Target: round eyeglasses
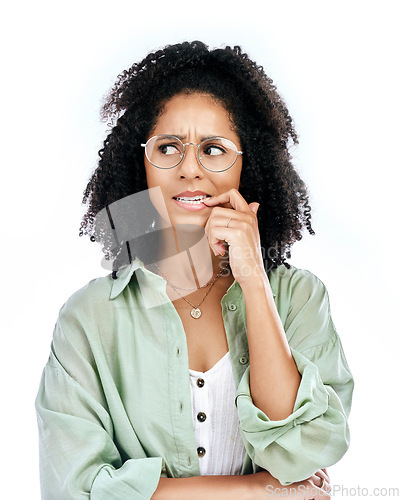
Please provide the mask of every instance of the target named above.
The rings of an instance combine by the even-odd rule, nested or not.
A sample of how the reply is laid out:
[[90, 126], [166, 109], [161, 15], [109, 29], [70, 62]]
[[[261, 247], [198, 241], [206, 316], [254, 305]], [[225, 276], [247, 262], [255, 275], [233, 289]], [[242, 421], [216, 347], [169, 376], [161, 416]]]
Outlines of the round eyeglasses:
[[149, 162], [157, 168], [168, 169], [176, 167], [183, 161], [186, 151], [186, 146], [190, 145], [197, 146], [197, 157], [201, 165], [206, 169], [213, 172], [222, 172], [232, 167], [236, 161], [238, 155], [242, 155], [243, 151], [238, 151], [236, 145], [231, 141], [225, 138], [219, 137], [214, 137], [208, 138], [199, 144], [193, 143], [183, 143], [178, 137], [171, 135], [158, 135], [150, 138], [145, 144], [140, 145], [145, 148], [146, 156]]

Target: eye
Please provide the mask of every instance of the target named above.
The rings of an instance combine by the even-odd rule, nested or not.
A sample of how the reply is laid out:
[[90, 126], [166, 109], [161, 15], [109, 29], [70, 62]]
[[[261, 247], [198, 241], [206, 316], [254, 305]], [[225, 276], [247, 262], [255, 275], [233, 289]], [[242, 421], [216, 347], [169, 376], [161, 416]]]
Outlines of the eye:
[[177, 145], [171, 144], [163, 144], [159, 146], [158, 149], [161, 153], [161, 154], [168, 155], [181, 154], [179, 149]]
[[205, 155], [212, 156], [217, 156], [225, 154], [226, 152], [224, 148], [222, 146], [214, 144], [208, 144], [204, 147], [203, 151]]

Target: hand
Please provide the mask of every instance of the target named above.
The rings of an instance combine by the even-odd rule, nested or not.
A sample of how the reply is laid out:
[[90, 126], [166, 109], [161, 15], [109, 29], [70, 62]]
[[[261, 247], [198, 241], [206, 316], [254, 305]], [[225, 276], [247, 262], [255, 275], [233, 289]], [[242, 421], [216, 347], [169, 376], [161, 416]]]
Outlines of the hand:
[[[326, 469], [321, 469], [312, 476], [306, 480], [299, 482], [293, 483], [287, 486], [282, 486], [279, 481], [268, 472], [264, 471], [244, 476], [247, 482], [247, 493], [246, 500], [330, 500], [330, 480], [328, 475]], [[326, 480], [321, 489], [322, 478]]]
[[328, 500], [330, 499], [330, 494], [331, 490], [330, 479], [326, 468], [318, 470], [313, 476], [298, 484], [303, 484], [308, 488], [315, 498], [315, 500], [323, 499]]
[[[213, 207], [205, 227], [205, 231], [210, 245], [216, 255], [225, 255], [225, 249], [224, 240], [229, 246], [229, 263], [234, 277], [241, 286], [256, 276], [266, 278], [262, 256], [257, 217], [259, 203], [255, 202], [248, 204], [236, 189], [232, 189], [224, 193], [202, 200], [205, 205]], [[216, 205], [230, 204], [232, 209]], [[231, 219], [228, 226], [226, 226], [229, 219]]]

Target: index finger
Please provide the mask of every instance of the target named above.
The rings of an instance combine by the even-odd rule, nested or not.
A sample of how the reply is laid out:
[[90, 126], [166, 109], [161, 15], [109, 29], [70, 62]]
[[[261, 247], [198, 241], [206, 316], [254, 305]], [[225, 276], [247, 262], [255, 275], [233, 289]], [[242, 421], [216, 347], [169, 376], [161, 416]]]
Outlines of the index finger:
[[214, 206], [220, 204], [230, 203], [233, 209], [244, 212], [251, 212], [251, 210], [247, 203], [239, 192], [239, 191], [235, 189], [230, 190], [225, 192], [218, 195], [207, 198], [201, 201], [208, 206]]

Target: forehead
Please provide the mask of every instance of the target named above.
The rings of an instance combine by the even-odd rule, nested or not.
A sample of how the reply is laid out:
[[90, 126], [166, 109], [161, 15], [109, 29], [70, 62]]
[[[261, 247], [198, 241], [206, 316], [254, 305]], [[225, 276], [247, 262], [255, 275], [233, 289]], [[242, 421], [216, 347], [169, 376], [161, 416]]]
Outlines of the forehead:
[[206, 94], [193, 93], [191, 94], [179, 94], [171, 98], [165, 104], [153, 130], [157, 134], [167, 133], [165, 134], [184, 135], [191, 133], [198, 133], [207, 136], [224, 135], [233, 133], [233, 125], [229, 113], [221, 103], [211, 96]]

